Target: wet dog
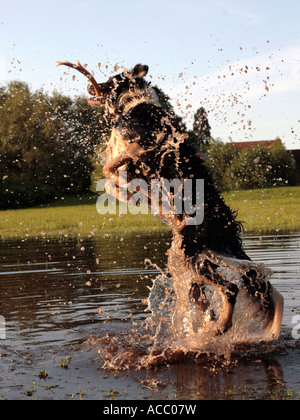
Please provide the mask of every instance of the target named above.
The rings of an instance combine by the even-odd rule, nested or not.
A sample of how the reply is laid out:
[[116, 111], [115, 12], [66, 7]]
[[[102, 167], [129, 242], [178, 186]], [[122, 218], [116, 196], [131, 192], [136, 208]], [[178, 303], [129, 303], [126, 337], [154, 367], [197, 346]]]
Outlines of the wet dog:
[[[176, 179], [181, 181], [184, 190], [184, 180], [192, 180], [194, 186], [190, 192], [193, 205], [197, 205], [197, 197], [196, 180], [204, 180], [204, 222], [196, 226], [189, 223], [190, 215], [184, 211], [165, 213], [162, 201], [159, 202], [156, 214], [165, 219], [172, 229], [174, 237], [173, 244], [184, 253], [185, 262], [193, 271], [190, 292], [190, 300], [204, 313], [209, 312], [212, 320], [216, 316], [210, 308], [206, 293], [208, 285], [218, 292], [222, 299], [222, 312], [218, 320], [218, 334], [224, 333], [230, 328], [238, 295], [242, 289], [257, 306], [259, 314], [265, 319], [264, 340], [278, 339], [280, 331], [283, 313], [283, 298], [271, 284], [262, 271], [259, 264], [255, 264], [243, 250], [241, 237], [242, 225], [236, 219], [236, 215], [225, 203], [215, 186], [207, 165], [205, 157], [199, 148], [191, 140], [173, 115], [165, 109], [160, 100], [158, 90], [145, 80], [149, 66], [139, 64], [132, 68], [110, 78], [107, 82], [98, 84], [93, 77], [80, 64], [74, 65], [68, 62], [59, 63], [79, 70], [89, 78], [91, 83], [88, 88], [91, 105], [104, 105], [112, 123], [112, 133], [107, 147], [103, 155], [105, 163], [103, 173], [106, 178], [112, 180], [117, 186], [116, 195], [120, 198], [120, 171], [126, 170], [130, 180], [137, 178], [143, 178], [149, 185], [148, 202], [150, 207], [152, 195], [150, 181], [156, 179], [170, 181]], [[227, 274], [229, 267], [234, 267], [234, 276], [238, 276], [238, 284]], [[173, 203], [176, 197], [173, 191]], [[127, 200], [132, 196], [128, 193]]]

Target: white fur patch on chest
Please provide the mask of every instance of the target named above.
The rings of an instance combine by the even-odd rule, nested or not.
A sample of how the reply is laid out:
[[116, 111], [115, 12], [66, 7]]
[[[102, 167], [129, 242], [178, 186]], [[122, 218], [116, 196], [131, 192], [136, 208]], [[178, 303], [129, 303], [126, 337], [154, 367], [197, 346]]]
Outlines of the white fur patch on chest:
[[113, 128], [112, 131], [107, 147], [104, 152], [100, 153], [100, 158], [101, 156], [102, 162], [100, 162], [104, 165], [108, 162], [112, 161], [114, 159], [122, 152], [128, 147], [128, 142], [124, 140], [122, 136], [116, 128]]

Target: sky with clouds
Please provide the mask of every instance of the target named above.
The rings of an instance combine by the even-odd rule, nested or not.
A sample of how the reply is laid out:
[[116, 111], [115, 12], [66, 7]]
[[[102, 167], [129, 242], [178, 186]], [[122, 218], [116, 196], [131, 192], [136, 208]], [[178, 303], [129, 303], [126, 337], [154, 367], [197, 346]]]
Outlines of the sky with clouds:
[[86, 79], [79, 73], [73, 81], [74, 71], [55, 66], [58, 60], [80, 61], [95, 72], [96, 79], [100, 82], [112, 74], [115, 65], [128, 68], [139, 62], [150, 65], [148, 79], [162, 88], [170, 97], [177, 111], [191, 128], [194, 112], [203, 105], [208, 112], [213, 136], [226, 141], [273, 139], [278, 136], [282, 138], [288, 148], [300, 148], [300, 0], [209, 0], [154, 0], [150, 1], [138, 0], [53, 0], [49, 2], [10, 0], [0, 0], [0, 85], [16, 79], [27, 81], [33, 90], [43, 89], [51, 93], [54, 89], [72, 95], [86, 94]]

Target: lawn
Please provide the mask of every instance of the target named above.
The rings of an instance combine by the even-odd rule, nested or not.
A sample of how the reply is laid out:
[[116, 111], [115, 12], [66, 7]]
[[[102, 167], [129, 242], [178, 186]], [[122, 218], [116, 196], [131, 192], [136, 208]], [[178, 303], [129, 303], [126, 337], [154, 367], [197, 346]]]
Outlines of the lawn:
[[149, 231], [163, 229], [167, 229], [163, 223], [149, 215], [109, 215], [102, 215], [98, 214], [96, 207], [97, 198], [84, 196], [79, 198], [68, 198], [51, 203], [42, 207], [16, 210], [0, 211], [0, 240], [14, 239], [37, 238], [46, 237], [56, 239], [65, 239], [78, 237], [83, 238], [108, 234], [113, 233], [121, 233], [125, 234], [134, 231]]
[[300, 229], [300, 186], [297, 187], [284, 187], [268, 189], [261, 189], [250, 191], [231, 192], [224, 194], [225, 201], [230, 207], [238, 211], [238, 219], [244, 222], [245, 231], [271, 232], [276, 231], [294, 231]]
[[[13, 239], [40, 238], [65, 239], [78, 237], [82, 238], [112, 234], [116, 233], [125, 235], [132, 232], [148, 232], [160, 230], [164, 231], [168, 229], [162, 222], [149, 215], [99, 215], [96, 209], [96, 197], [86, 197], [60, 199], [53, 203], [36, 208], [0, 211], [0, 239], [4, 240]], [[238, 219], [244, 222], [245, 230], [249, 232], [253, 231], [262, 232], [300, 230], [300, 187], [283, 187], [281, 188], [247, 191], [229, 192], [224, 194], [225, 201], [233, 209], [238, 211]]]

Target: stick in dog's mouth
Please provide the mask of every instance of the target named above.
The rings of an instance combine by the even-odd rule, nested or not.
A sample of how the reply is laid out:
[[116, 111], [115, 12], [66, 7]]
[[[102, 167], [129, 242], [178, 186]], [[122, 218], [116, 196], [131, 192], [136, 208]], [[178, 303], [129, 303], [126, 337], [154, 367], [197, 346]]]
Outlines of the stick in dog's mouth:
[[81, 73], [87, 77], [90, 81], [94, 89], [96, 94], [94, 98], [89, 100], [90, 104], [95, 104], [99, 103], [96, 98], [103, 98], [103, 93], [101, 88], [97, 82], [92, 74], [83, 66], [81, 64], [78, 59], [77, 64], [74, 64], [68, 61], [59, 61], [57, 62], [57, 66], [64, 65], [79, 71]]

